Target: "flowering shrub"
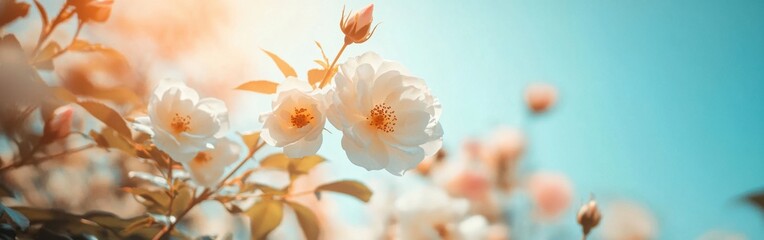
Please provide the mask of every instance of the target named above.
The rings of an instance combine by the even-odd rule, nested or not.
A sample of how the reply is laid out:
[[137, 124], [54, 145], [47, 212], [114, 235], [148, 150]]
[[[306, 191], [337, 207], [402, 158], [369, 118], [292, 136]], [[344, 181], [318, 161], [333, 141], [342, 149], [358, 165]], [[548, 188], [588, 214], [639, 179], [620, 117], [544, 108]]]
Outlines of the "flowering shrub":
[[[143, 9], [128, 1], [120, 7], [109, 0], [68, 0], [62, 1], [0, 0], [0, 157], [0, 239], [441, 239], [575, 239], [591, 237], [607, 239], [653, 239], [660, 236], [656, 215], [639, 203], [580, 197], [582, 191], [564, 171], [543, 169], [533, 162], [531, 124], [494, 129], [484, 138], [467, 139], [454, 153], [443, 147], [442, 105], [418, 71], [384, 58], [385, 53], [368, 51], [353, 57], [344, 53], [351, 48], [365, 50], [363, 44], [373, 40], [378, 28], [373, 4], [356, 11], [343, 11], [336, 34], [343, 34], [337, 53], [327, 56], [318, 41], [314, 69], [296, 69], [276, 52], [257, 50], [269, 61], [261, 67], [278, 70], [279, 77], [247, 81], [235, 70], [220, 78], [236, 82], [236, 86], [223, 86], [227, 92], [267, 98], [267, 110], [257, 111], [226, 103], [227, 98], [196, 85], [195, 73], [159, 79], [148, 74], [155, 66], [137, 60], [117, 43], [134, 41], [123, 33], [105, 45], [89, 37], [91, 27], [112, 34], [110, 27], [133, 28], [136, 35], [147, 35], [159, 46], [145, 49], [172, 63], [186, 57], [172, 48], [198, 48], [196, 29], [217, 29], [215, 23], [170, 25], [173, 31], [167, 33], [142, 26], [162, 23], [139, 14]], [[534, 121], [555, 112], [562, 97], [553, 84], [533, 82], [515, 100], [525, 102], [528, 116], [521, 121]], [[226, 1], [169, 1], [152, 13], [178, 8], [179, 14], [166, 14], [166, 19], [209, 18], [217, 16], [198, 9], [221, 12]], [[321, 167], [347, 160], [355, 170], [390, 177], [386, 183], [323, 179]], [[360, 224], [341, 224], [337, 216], [348, 204], [325, 195], [347, 196], [371, 215]], [[11, 26], [17, 19], [38, 17], [40, 28], [30, 27], [16, 34]], [[342, 158], [329, 160], [316, 154], [336, 145]], [[754, 192], [746, 200], [764, 210], [764, 193]], [[738, 237], [730, 233], [711, 231], [702, 238]], [[254, 118], [242, 127], [241, 112]], [[72, 55], [85, 58], [82, 62], [69, 61]], [[134, 8], [127, 14], [116, 7]], [[333, 179], [348, 178], [338, 173]], [[216, 213], [221, 218], [205, 218]], [[204, 58], [192, 55], [194, 62]]]

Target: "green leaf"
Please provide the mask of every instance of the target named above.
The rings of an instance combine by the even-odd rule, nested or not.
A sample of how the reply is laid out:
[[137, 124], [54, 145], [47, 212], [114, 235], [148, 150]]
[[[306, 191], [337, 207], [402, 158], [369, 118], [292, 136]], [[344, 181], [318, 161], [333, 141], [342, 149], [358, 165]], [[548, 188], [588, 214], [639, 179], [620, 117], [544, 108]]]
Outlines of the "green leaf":
[[242, 138], [243, 143], [247, 146], [250, 152], [254, 152], [257, 145], [259, 142], [260, 138], [260, 134], [259, 130], [254, 132], [248, 133], [244, 133], [240, 134]]
[[[28, 207], [14, 207], [18, 212], [28, 217], [32, 224], [40, 224], [42, 229], [59, 233], [65, 233], [64, 236], [74, 236], [84, 234], [91, 235], [99, 239], [149, 239], [158, 232], [162, 226], [155, 225], [151, 225], [151, 219], [142, 216], [126, 219], [121, 218], [112, 213], [100, 211], [94, 211], [79, 215], [74, 214], [55, 209], [40, 209]], [[170, 234], [174, 237], [180, 237], [179, 232], [174, 231]]]
[[345, 180], [322, 185], [317, 187], [315, 191], [318, 198], [320, 195], [318, 194], [322, 191], [328, 191], [346, 194], [354, 197], [364, 202], [368, 202], [372, 195], [372, 191], [367, 187], [363, 184], [357, 181], [349, 180]]
[[291, 66], [278, 56], [277, 55], [266, 50], [263, 50], [274, 62], [278, 67], [285, 77], [297, 77], [297, 75], [295, 71]]
[[237, 87], [236, 89], [241, 90], [253, 91], [254, 92], [266, 94], [272, 94], [276, 93], [278, 85], [278, 83], [273, 82], [265, 80], [257, 80], [255, 81], [251, 81], [243, 84]]
[[251, 232], [251, 239], [265, 239], [271, 231], [280, 225], [283, 217], [283, 206], [280, 201], [272, 200], [263, 200], [256, 203], [244, 213], [250, 218]]
[[287, 170], [289, 166], [290, 162], [290, 158], [288, 158], [285, 154], [281, 153], [276, 153], [278, 154], [273, 154], [266, 157], [260, 161], [260, 166], [266, 168], [272, 168], [282, 170]]
[[132, 139], [132, 134], [125, 121], [119, 113], [105, 105], [94, 101], [89, 101], [79, 101], [78, 104], [88, 111], [91, 115], [98, 119], [109, 127], [113, 129], [119, 133], [119, 134], [128, 139]]
[[298, 203], [294, 202], [286, 201], [286, 202], [294, 211], [297, 217], [298, 221], [307, 240], [317, 240], [320, 232], [318, 220], [316, 216], [311, 209]]

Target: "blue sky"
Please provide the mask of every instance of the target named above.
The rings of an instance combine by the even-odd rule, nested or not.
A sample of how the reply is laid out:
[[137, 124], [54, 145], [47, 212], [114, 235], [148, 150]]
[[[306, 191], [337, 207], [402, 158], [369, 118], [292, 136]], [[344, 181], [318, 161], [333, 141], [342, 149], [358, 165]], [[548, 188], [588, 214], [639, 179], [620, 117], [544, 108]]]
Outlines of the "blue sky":
[[[575, 183], [576, 199], [585, 199], [591, 191], [604, 198], [630, 198], [645, 203], [659, 217], [659, 239], [694, 239], [710, 229], [725, 229], [745, 233], [751, 239], [764, 238], [764, 217], [738, 200], [743, 193], [764, 187], [764, 106], [764, 1], [554, 1], [386, 1], [376, 3], [375, 18], [383, 23], [374, 39], [360, 48], [377, 50], [384, 57], [402, 62], [415, 74], [425, 78], [444, 105], [443, 124], [446, 131], [445, 144], [453, 150], [464, 137], [484, 134], [500, 124], [526, 127], [532, 145], [528, 157], [535, 167], [566, 172]], [[558, 85], [561, 101], [549, 115], [529, 119], [522, 104], [522, 90], [529, 82], [542, 81]], [[352, 2], [349, 7], [362, 7], [364, 3]]]

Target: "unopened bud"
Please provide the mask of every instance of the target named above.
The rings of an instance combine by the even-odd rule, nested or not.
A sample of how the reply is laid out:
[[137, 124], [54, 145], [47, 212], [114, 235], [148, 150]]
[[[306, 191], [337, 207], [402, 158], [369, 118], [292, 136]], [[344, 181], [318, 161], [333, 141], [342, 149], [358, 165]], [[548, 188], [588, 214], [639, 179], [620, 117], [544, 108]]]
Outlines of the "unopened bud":
[[364, 8], [360, 11], [354, 14], [350, 15], [346, 17], [343, 10], [343, 16], [340, 22], [341, 29], [345, 35], [345, 44], [356, 43], [362, 43], [368, 40], [371, 36], [376, 28], [375, 26], [372, 30], [371, 26], [373, 19], [373, 4], [369, 4], [368, 6]]
[[581, 207], [577, 215], [577, 220], [582, 229], [584, 236], [588, 235], [590, 231], [598, 225], [601, 219], [601, 214], [594, 199], [592, 199], [586, 204]]
[[66, 137], [71, 131], [72, 120], [73, 112], [73, 108], [68, 105], [64, 105], [54, 110], [52, 118], [45, 124], [43, 137], [41, 141], [50, 142]]

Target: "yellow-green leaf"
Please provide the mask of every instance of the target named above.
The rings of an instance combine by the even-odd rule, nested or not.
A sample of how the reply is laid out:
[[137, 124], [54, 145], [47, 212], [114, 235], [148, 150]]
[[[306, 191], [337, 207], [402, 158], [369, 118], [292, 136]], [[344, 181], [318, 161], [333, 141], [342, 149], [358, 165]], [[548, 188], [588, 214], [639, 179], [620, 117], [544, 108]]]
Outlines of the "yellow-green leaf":
[[282, 220], [283, 216], [283, 207], [281, 201], [271, 200], [264, 200], [254, 204], [254, 205], [244, 213], [250, 218], [251, 232], [251, 239], [265, 239], [270, 232], [277, 227], [278, 227]]
[[245, 90], [266, 94], [271, 94], [276, 93], [278, 85], [278, 83], [273, 82], [265, 80], [256, 80], [254, 81], [250, 81], [243, 84], [237, 87], [236, 88], [236, 89], [241, 90]]
[[295, 171], [295, 173], [304, 174], [308, 173], [312, 168], [321, 163], [325, 161], [322, 157], [315, 155], [311, 155], [313, 156], [307, 156], [300, 159], [292, 159], [291, 163], [292, 165], [291, 170]]
[[171, 214], [174, 216], [179, 216], [191, 203], [193, 196], [193, 191], [190, 187], [182, 186], [177, 190], [175, 198], [172, 202], [172, 210], [173, 210]]
[[50, 42], [42, 49], [34, 59], [35, 65], [37, 68], [42, 69], [49, 70], [53, 69], [53, 65], [52, 60], [59, 51], [61, 51], [61, 48], [59, 44], [55, 42]]
[[80, 101], [77, 103], [86, 110], [93, 116], [98, 119], [109, 127], [113, 129], [119, 133], [119, 134], [128, 139], [132, 139], [132, 135], [130, 130], [127, 126], [127, 124], [120, 114], [115, 111], [104, 104], [92, 101]]
[[260, 166], [266, 168], [273, 168], [283, 170], [287, 170], [290, 163], [290, 158], [288, 158], [285, 154], [281, 153], [276, 153], [278, 154], [273, 154], [266, 157], [260, 162]]
[[266, 50], [263, 50], [274, 62], [278, 67], [285, 77], [297, 77], [297, 75], [295, 71], [291, 66], [278, 56], [275, 54]]
[[321, 191], [328, 191], [341, 193], [349, 195], [354, 197], [364, 202], [368, 202], [372, 195], [372, 191], [367, 187], [363, 184], [357, 181], [349, 180], [345, 180], [322, 185], [316, 188], [315, 192], [318, 198]]
[[298, 203], [294, 202], [287, 201], [286, 203], [293, 209], [297, 217], [298, 221], [307, 240], [317, 240], [320, 232], [318, 220], [316, 216], [311, 209]]
[[250, 152], [256, 151], [255, 150], [255, 148], [259, 142], [260, 137], [260, 133], [261, 132], [257, 131], [256, 132], [244, 133], [240, 134], [242, 138], [243, 143], [247, 146]]

